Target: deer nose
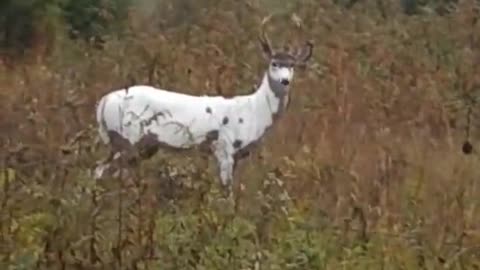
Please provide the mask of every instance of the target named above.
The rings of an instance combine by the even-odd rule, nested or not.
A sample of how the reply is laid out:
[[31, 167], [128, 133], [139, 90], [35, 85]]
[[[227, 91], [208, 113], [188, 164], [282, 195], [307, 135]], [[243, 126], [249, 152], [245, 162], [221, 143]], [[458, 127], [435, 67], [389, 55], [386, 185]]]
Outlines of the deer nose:
[[281, 84], [286, 86], [289, 85], [289, 80], [285, 79], [282, 79], [281, 82]]

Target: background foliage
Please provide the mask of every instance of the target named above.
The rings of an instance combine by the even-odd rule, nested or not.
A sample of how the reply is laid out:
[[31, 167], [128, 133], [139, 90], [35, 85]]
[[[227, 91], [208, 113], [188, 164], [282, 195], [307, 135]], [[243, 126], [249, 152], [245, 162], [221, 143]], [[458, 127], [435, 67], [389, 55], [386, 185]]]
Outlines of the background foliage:
[[[480, 269], [480, 192], [477, 147], [477, 115], [479, 42], [478, 7], [476, 1], [405, 1], [255, 0], [246, 1], [218, 0], [132, 1], [14, 0], [0, 2], [0, 108], [0, 265], [0, 269]], [[306, 70], [297, 70], [289, 111], [255, 153], [238, 166], [236, 182], [236, 208], [220, 198], [213, 163], [198, 153], [183, 155], [160, 154], [121, 180], [107, 179], [95, 183], [88, 172], [107, 151], [98, 143], [94, 118], [95, 103], [105, 92], [134, 83], [145, 83], [186, 93], [236, 95], [250, 92], [265, 68], [256, 39], [258, 22], [272, 11], [277, 13], [268, 29], [273, 43], [279, 47], [288, 44], [297, 45], [310, 38], [315, 44], [314, 58]], [[460, 146], [466, 141], [473, 143], [473, 153], [465, 155]]]

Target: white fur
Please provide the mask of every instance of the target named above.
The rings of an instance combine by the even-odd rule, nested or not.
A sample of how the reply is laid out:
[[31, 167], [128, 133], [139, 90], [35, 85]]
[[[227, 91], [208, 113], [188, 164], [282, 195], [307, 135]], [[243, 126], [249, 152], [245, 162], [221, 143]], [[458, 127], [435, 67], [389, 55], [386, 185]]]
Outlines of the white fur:
[[[251, 143], [259, 140], [274, 122], [273, 115], [285, 104], [280, 104], [281, 100], [276, 96], [269, 85], [268, 74], [265, 72], [261, 84], [255, 92], [249, 95], [236, 96], [230, 99], [218, 96], [195, 96], [178, 93], [143, 85], [133, 86], [127, 89], [116, 90], [103, 96], [98, 104], [96, 113], [100, 136], [105, 144], [111, 143], [107, 131], [114, 131], [126, 139], [133, 145], [141, 140], [144, 135], [150, 133], [156, 135], [158, 141], [175, 148], [190, 148], [204, 141], [207, 133], [213, 130], [218, 130], [218, 139], [212, 143], [211, 148], [218, 164], [220, 177], [222, 184], [231, 186], [233, 178], [234, 157], [235, 153]], [[283, 80], [291, 81], [293, 76], [293, 67], [275, 67], [271, 64], [268, 71], [271, 79], [279, 82]], [[104, 164], [97, 167], [96, 174], [98, 179], [109, 164]], [[234, 144], [235, 139], [242, 142], [241, 147], [235, 149]], [[228, 123], [224, 124], [224, 118], [228, 118]], [[281, 90], [288, 91], [286, 85]]]
[[283, 79], [287, 80], [290, 82], [292, 79], [294, 74], [294, 70], [293, 67], [281, 67], [270, 65], [269, 69], [270, 75], [273, 80], [280, 81]]

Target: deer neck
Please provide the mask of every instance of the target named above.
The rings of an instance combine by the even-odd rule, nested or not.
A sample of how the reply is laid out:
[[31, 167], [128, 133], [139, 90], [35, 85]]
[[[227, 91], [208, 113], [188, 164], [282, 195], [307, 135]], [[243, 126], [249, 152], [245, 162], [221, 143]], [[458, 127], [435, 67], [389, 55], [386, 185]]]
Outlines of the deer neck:
[[265, 72], [262, 82], [260, 86], [255, 93], [256, 98], [257, 102], [258, 115], [262, 115], [261, 119], [268, 120], [270, 125], [282, 115], [285, 110], [288, 103], [289, 95], [289, 91], [288, 87], [281, 84], [275, 81], [269, 76], [268, 72]]

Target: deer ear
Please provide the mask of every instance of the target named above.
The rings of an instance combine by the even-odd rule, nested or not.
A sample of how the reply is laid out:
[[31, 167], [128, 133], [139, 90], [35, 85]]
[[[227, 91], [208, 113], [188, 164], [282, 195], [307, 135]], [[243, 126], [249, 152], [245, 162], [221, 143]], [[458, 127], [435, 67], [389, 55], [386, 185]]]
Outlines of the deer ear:
[[273, 55], [273, 51], [268, 41], [263, 39], [259, 39], [260, 44], [263, 55], [265, 59], [270, 60]]
[[305, 64], [311, 57], [313, 53], [313, 44], [311, 41], [307, 41], [306, 45], [297, 53], [295, 57], [298, 64]]

